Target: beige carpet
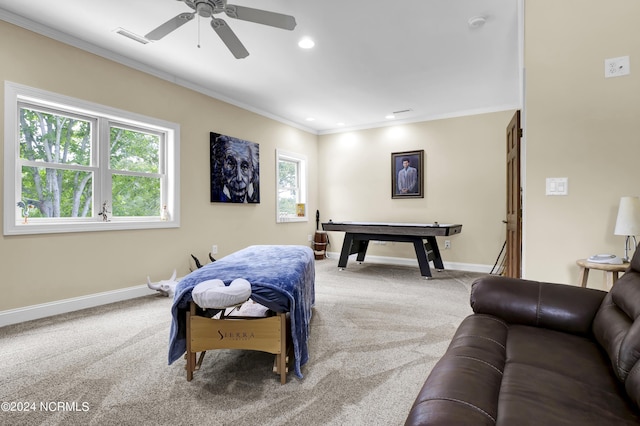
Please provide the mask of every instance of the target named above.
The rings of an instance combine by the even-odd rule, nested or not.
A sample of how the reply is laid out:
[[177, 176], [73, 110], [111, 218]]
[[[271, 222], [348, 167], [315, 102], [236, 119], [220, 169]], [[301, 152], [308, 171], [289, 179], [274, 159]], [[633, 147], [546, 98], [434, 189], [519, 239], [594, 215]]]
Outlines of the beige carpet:
[[258, 352], [224, 350], [207, 353], [200, 371], [188, 383], [182, 360], [167, 366], [167, 355], [171, 299], [152, 296], [22, 324], [0, 328], [0, 402], [3, 402], [0, 423], [10, 425], [169, 425], [184, 424], [231, 425], [402, 425], [416, 395], [433, 365], [444, 352], [458, 324], [470, 312], [469, 293], [471, 282], [482, 274], [453, 271], [438, 272], [432, 280], [422, 279], [417, 268], [350, 263], [346, 270], [338, 271], [335, 258], [316, 262], [316, 303], [311, 324], [309, 361], [303, 368], [304, 379], [298, 379], [291, 372], [284, 386], [272, 371], [273, 355]]

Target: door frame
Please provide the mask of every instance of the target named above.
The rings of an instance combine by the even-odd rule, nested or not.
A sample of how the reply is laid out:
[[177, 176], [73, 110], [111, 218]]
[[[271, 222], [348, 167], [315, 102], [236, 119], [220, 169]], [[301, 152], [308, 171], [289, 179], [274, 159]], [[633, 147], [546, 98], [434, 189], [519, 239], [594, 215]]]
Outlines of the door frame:
[[506, 248], [503, 275], [514, 278], [522, 278], [522, 227], [523, 207], [522, 166], [521, 162], [522, 152], [522, 133], [521, 111], [517, 110], [514, 114], [506, 130]]

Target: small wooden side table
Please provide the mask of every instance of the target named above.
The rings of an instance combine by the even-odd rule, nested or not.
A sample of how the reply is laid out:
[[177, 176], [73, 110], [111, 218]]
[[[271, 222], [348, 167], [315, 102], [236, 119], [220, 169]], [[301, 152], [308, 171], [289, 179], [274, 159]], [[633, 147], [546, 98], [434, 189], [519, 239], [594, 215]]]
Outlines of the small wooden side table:
[[580, 268], [579, 281], [582, 287], [587, 287], [587, 282], [590, 269], [600, 270], [605, 272], [605, 280], [608, 291], [610, 290], [617, 280], [620, 272], [626, 271], [630, 264], [626, 262], [622, 264], [610, 264], [589, 262], [587, 259], [580, 259], [575, 262]]

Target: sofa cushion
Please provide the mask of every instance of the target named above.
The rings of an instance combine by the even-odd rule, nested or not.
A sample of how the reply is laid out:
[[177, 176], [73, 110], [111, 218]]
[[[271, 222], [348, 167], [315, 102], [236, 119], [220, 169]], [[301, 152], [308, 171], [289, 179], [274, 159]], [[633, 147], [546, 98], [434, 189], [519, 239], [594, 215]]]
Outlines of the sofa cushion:
[[625, 383], [625, 388], [627, 393], [637, 406], [640, 406], [640, 361], [636, 363], [636, 364], [629, 374]]
[[622, 386], [612, 374], [608, 358], [594, 341], [588, 338], [530, 326], [510, 325], [506, 350], [507, 358], [499, 399], [498, 424], [511, 425], [545, 425], [574, 424], [578, 425], [635, 424], [638, 420]]
[[543, 327], [574, 334], [591, 335], [593, 318], [607, 293], [596, 289], [588, 289], [567, 285], [495, 276], [488, 276], [477, 279], [472, 285], [471, 298], [471, 305], [475, 313], [483, 313], [497, 316], [511, 324], [520, 324]]
[[616, 377], [623, 382], [628, 395], [636, 404], [640, 405], [640, 269], [640, 246], [636, 250], [627, 271], [615, 284], [601, 305], [593, 321], [593, 333], [596, 339], [608, 354]]
[[597, 340], [609, 355], [614, 372], [619, 379], [624, 382], [632, 368], [637, 364], [640, 357], [640, 314], [640, 272], [629, 270], [615, 284], [603, 302], [595, 317], [593, 324], [593, 332]]
[[[618, 425], [637, 424], [636, 412], [620, 382], [614, 377], [608, 357], [592, 338], [528, 325], [510, 324], [499, 318], [485, 314], [474, 314], [464, 320], [456, 332], [445, 354], [434, 367], [417, 397], [406, 421], [406, 425], [450, 425], [454, 424], [477, 425], [595, 425], [614, 424]], [[640, 386], [640, 371], [634, 376], [634, 387]]]
[[470, 424], [479, 425], [494, 425], [497, 414], [498, 394], [504, 368], [507, 326], [503, 320], [487, 315], [472, 315], [463, 320], [455, 334], [445, 356], [436, 364], [415, 401], [406, 423], [410, 425], [428, 424], [435, 425]]

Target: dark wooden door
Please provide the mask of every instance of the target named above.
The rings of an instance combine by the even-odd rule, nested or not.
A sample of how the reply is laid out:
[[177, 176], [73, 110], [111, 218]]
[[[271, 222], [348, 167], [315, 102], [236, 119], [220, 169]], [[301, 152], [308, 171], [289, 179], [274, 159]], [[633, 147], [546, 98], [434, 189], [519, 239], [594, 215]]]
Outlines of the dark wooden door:
[[520, 158], [522, 129], [521, 128], [520, 111], [517, 111], [512, 118], [506, 130], [507, 150], [507, 198], [506, 221], [507, 230], [506, 235], [506, 242], [505, 265], [503, 275], [515, 278], [521, 278], [522, 232], [522, 204]]

